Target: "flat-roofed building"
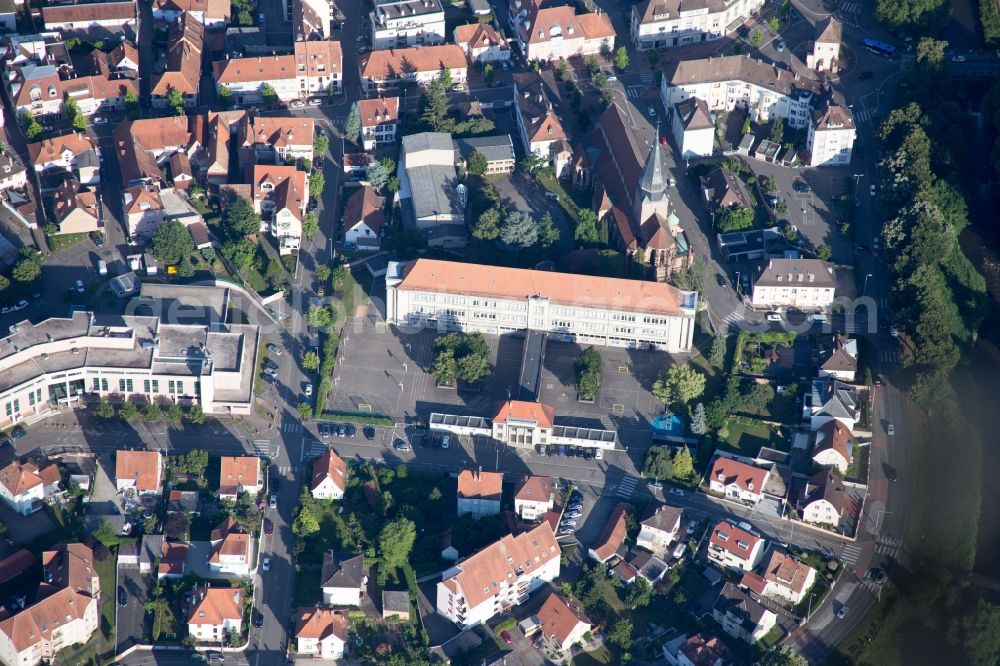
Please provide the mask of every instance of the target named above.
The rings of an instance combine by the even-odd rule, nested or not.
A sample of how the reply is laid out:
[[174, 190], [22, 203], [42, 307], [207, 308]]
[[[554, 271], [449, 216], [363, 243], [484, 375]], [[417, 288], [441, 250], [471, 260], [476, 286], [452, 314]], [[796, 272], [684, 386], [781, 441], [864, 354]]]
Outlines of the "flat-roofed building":
[[414, 229], [425, 236], [429, 245], [435, 247], [463, 247], [467, 241], [468, 233], [466, 228], [462, 193], [467, 190], [459, 181], [455, 164], [454, 144], [450, 134], [437, 132], [424, 132], [403, 137], [401, 156], [397, 170], [400, 186], [398, 194], [402, 209], [404, 226]]
[[387, 295], [387, 319], [388, 323], [435, 327], [440, 331], [462, 331], [501, 334], [531, 330], [546, 331], [553, 338], [587, 344], [659, 349], [671, 352], [690, 351], [692, 342], [698, 294], [661, 283], [539, 271], [424, 259], [406, 263], [391, 262], [386, 275]]
[[371, 24], [372, 48], [379, 49], [440, 44], [445, 41], [445, 14], [440, 0], [374, 0], [374, 10], [370, 14]]

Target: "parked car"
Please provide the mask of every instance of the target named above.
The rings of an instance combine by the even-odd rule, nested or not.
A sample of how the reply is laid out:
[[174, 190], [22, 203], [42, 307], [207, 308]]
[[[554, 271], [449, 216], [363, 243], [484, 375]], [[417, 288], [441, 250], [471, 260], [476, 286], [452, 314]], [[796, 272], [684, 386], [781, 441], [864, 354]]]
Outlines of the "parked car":
[[304, 386], [304, 393], [306, 397], [312, 396], [313, 392], [313, 387], [311, 383], [306, 383]]
[[564, 514], [564, 518], [571, 519], [576, 519], [582, 516], [582, 511], [577, 510], [575, 511], [568, 511]]
[[566, 449], [565, 445], [559, 445], [558, 450], [558, 455], [563, 457], [566, 453]]
[[499, 636], [504, 640], [505, 644], [509, 646], [513, 644], [513, 639], [508, 631], [502, 631]]
[[884, 474], [886, 478], [889, 482], [894, 482], [898, 480], [898, 475], [895, 469], [891, 467], [885, 467]]
[[562, 528], [558, 531], [558, 535], [569, 535], [574, 533], [576, 529], [570, 528]]
[[375, 426], [368, 425], [363, 427], [363, 433], [366, 439], [371, 440], [375, 438], [376, 433]]
[[121, 607], [126, 607], [128, 602], [127, 592], [123, 589], [119, 591], [119, 603]]
[[797, 179], [793, 184], [793, 189], [798, 192], [803, 193], [807, 193], [811, 191], [811, 187], [806, 183]]
[[444, 435], [441, 442], [441, 449], [445, 449], [449, 448], [450, 442], [450, 436], [448, 435]]
[[887, 427], [887, 435], [890, 436], [894, 436], [895, 433], [894, 426], [891, 422]]
[[563, 527], [575, 527], [577, 522], [575, 519], [565, 519], [559, 524]]
[[78, 278], [75, 282], [75, 290], [79, 293], [83, 293], [85, 290], [84, 284], [81, 279], [80, 281]]
[[887, 578], [886, 572], [884, 570], [876, 568], [872, 568], [869, 573], [869, 578], [878, 585], [882, 585], [886, 582]]
[[559, 200], [559, 195], [551, 192], [545, 192], [545, 197], [551, 200], [558, 202]]
[[779, 322], [783, 320], [780, 314], [775, 312], [770, 312], [766, 314], [765, 319], [770, 322]]
[[312, 106], [321, 106], [323, 102], [324, 101], [320, 98], [313, 98], [309, 100], [309, 105]]
[[596, 449], [594, 453], [594, 458], [598, 460], [603, 460], [604, 455], [603, 454], [603, 450], [601, 449]]
[[332, 428], [330, 424], [326, 423], [320, 423], [318, 427], [318, 431], [322, 438], [326, 439], [330, 436], [332, 432]]
[[274, 354], [275, 356], [279, 356], [283, 355], [283, 351], [280, 347], [273, 343], [268, 343], [266, 346], [266, 350], [270, 353]]
[[262, 566], [262, 570], [266, 572], [270, 570], [270, 558], [266, 556], [263, 560]]
[[571, 503], [567, 508], [568, 511], [579, 511], [583, 509], [582, 504], [577, 502], [578, 503]]
[[264, 374], [276, 378], [278, 374], [277, 368], [268, 366], [264, 368]]
[[348, 432], [347, 427], [343, 424], [337, 424], [336, 426], [337, 432], [338, 437], [348, 437]]
[[835, 615], [839, 619], [843, 619], [848, 613], [849, 609], [847, 605], [842, 604]]
[[298, 100], [291, 102], [290, 107], [294, 109], [300, 109], [305, 107], [305, 103], [299, 100]]
[[547, 456], [546, 455], [546, 446], [543, 444], [539, 444], [536, 449], [538, 454], [539, 455], [543, 457]]
[[269, 518], [265, 518], [263, 522], [263, 526], [264, 534], [269, 536], [273, 534], [273, 522]]
[[556, 456], [558, 452], [558, 448], [555, 444], [546, 446], [546, 456]]
[[668, 492], [668, 493], [679, 497], [683, 497], [685, 496], [685, 492], [683, 489], [677, 488], [670, 488]]
[[263, 625], [263, 614], [258, 610], [254, 609], [253, 616], [253, 623], [256, 628], [261, 628]]
[[876, 196], [876, 185], [872, 184], [869, 189], [871, 198]]
[[404, 440], [397, 438], [393, 443], [393, 449], [400, 451], [410, 451], [411, 447], [409, 443]]
[[277, 508], [277, 498], [276, 494], [271, 494], [269, 500], [269, 506], [272, 510]]
[[679, 559], [683, 557], [685, 553], [687, 547], [686, 543], [682, 542], [677, 545], [672, 553], [673, 559]]
[[107, 118], [103, 117], [96, 117], [94, 120], [94, 124], [97, 125], [103, 125], [108, 123], [109, 121]]
[[786, 43], [783, 41], [779, 41], [776, 45], [776, 51], [780, 53], [784, 51], [786, 47]]
[[688, 525], [687, 529], [687, 533], [689, 536], [694, 534], [699, 524], [697, 520], [691, 520]]
[[99, 248], [104, 246], [104, 240], [103, 235], [99, 232], [90, 232], [90, 237], [95, 246]]
[[898, 329], [895, 325], [891, 325], [889, 331], [890, 329], [890, 335], [893, 337], [898, 337], [899, 333], [898, 334]]

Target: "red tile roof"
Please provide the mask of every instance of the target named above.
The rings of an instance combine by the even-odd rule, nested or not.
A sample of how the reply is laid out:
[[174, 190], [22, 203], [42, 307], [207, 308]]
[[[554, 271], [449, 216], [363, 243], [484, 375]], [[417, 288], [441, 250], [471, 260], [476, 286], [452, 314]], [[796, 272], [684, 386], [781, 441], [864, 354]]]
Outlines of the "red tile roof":
[[550, 638], [554, 638], [560, 645], [564, 645], [575, 628], [581, 623], [588, 625], [588, 631], [591, 624], [588, 618], [579, 610], [570, 605], [562, 595], [552, 592], [536, 614], [544, 635]]
[[494, 472], [486, 472], [479, 470], [463, 470], [458, 474], [457, 485], [457, 493], [459, 498], [501, 500], [503, 474]]
[[716, 460], [710, 472], [710, 480], [725, 485], [735, 484], [742, 490], [758, 494], [762, 493], [765, 481], [769, 473], [768, 469], [763, 469], [732, 459], [720, 456]]
[[493, 421], [505, 423], [510, 420], [533, 421], [537, 423], [539, 428], [552, 428], [554, 423], [555, 408], [541, 403], [515, 400], [508, 400], [497, 403], [496, 412]]
[[710, 543], [728, 552], [741, 559], [747, 559], [753, 551], [760, 538], [726, 521], [720, 521], [712, 530]]
[[615, 555], [624, 542], [627, 531], [627, 518], [632, 506], [626, 503], [619, 503], [612, 512], [598, 540], [591, 549], [600, 561], [605, 562]]

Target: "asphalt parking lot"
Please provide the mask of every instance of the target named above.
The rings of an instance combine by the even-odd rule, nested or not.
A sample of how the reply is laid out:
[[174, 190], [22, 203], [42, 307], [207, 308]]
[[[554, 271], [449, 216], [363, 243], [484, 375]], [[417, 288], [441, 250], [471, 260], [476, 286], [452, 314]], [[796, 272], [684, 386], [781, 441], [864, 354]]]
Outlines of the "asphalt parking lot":
[[[132, 565], [118, 566], [118, 584], [115, 590], [104, 590], [110, 597], [107, 603], [114, 603], [116, 607], [116, 635], [119, 641], [117, 651], [120, 652], [135, 643], [140, 641], [145, 635], [144, 627], [145, 613], [143, 606], [149, 595], [150, 574], [140, 574], [138, 566]], [[120, 597], [123, 590], [127, 596], [127, 604], [123, 607], [120, 602]]]

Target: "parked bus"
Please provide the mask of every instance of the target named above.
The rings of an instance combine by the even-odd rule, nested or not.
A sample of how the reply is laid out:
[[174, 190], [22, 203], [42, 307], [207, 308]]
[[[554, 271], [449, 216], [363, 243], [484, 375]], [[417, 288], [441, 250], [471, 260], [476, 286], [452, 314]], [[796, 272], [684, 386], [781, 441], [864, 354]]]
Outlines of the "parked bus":
[[897, 50], [894, 46], [869, 38], [863, 39], [863, 45], [869, 52], [889, 58], [893, 58]]

